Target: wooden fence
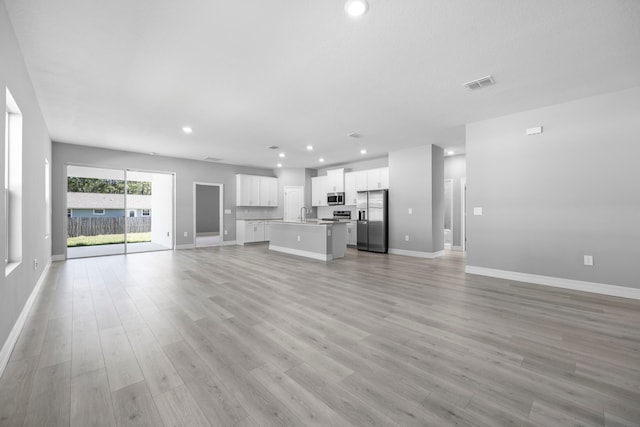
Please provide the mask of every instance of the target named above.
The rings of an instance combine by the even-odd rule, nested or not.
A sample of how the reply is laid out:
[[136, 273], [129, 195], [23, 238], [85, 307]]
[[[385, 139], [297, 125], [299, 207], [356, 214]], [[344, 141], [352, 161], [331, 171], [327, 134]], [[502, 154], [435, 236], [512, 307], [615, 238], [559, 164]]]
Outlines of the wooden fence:
[[118, 234], [124, 234], [125, 224], [126, 219], [127, 233], [142, 233], [151, 231], [151, 217], [136, 217], [132, 218], [116, 217], [73, 217], [67, 218], [68, 224], [68, 237], [88, 236]]

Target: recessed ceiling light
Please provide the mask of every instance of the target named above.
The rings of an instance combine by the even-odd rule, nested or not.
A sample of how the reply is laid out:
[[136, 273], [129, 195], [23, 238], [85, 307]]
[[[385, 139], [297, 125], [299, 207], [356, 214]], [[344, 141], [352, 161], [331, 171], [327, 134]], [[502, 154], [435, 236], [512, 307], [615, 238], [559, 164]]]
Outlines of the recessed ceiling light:
[[191, 134], [193, 131], [191, 127], [189, 126], [184, 126], [183, 128], [182, 126], [182, 131], [186, 134]]
[[368, 8], [368, 4], [366, 0], [348, 0], [345, 4], [345, 10], [349, 16], [354, 17], [359, 17], [363, 15], [367, 12]]
[[277, 166], [279, 168], [283, 167], [282, 166], [282, 163], [278, 163]]
[[280, 153], [279, 156], [280, 158], [284, 158], [285, 157], [285, 153]]
[[311, 151], [315, 148], [311, 145], [307, 145], [306, 148], [307, 150]]
[[367, 150], [365, 149], [361, 149], [360, 152], [362, 154], [366, 154], [367, 152]]
[[322, 163], [326, 160], [323, 158], [319, 158], [319, 162]]
[[448, 155], [452, 155], [456, 153], [453, 151], [448, 151], [447, 153]]

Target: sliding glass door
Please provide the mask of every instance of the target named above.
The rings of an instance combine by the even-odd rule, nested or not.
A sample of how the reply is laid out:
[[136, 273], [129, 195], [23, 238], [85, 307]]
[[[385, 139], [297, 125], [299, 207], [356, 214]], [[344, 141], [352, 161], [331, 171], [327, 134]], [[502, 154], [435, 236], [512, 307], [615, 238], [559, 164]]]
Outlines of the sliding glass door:
[[174, 178], [173, 174], [68, 165], [67, 173], [67, 258], [73, 258], [131, 253], [173, 249], [174, 207], [173, 200], [174, 188]]

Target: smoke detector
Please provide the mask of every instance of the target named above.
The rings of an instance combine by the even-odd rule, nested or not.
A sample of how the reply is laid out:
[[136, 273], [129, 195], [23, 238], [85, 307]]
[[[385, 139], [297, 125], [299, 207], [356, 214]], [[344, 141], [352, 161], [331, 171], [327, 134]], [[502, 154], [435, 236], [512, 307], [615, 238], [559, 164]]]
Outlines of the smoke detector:
[[491, 75], [488, 75], [488, 76], [465, 83], [464, 84], [465, 87], [470, 90], [475, 90], [494, 85], [496, 83]]

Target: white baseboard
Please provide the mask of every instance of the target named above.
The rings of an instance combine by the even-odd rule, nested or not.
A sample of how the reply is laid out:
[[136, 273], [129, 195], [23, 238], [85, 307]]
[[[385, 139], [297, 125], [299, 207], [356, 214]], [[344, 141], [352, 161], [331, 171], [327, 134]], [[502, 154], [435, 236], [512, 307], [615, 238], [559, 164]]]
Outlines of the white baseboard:
[[231, 241], [223, 241], [223, 246], [232, 246], [237, 244], [237, 241], [235, 240]]
[[456, 245], [452, 246], [451, 250], [454, 251], [461, 252], [462, 250], [462, 246], [459, 246]]
[[15, 345], [26, 322], [28, 316], [38, 294], [44, 282], [52, 262], [49, 262], [43, 270], [33, 290], [27, 300], [21, 312], [9, 334], [4, 344], [0, 350], [0, 377], [3, 374]]
[[601, 294], [611, 296], [628, 298], [633, 299], [640, 299], [640, 289], [635, 288], [575, 280], [517, 272], [466, 265], [465, 273], [517, 281], [537, 284], [541, 285]]
[[445, 255], [445, 251], [443, 250], [436, 252], [431, 253], [425, 252], [389, 248], [388, 251], [389, 254], [399, 255], [406, 256], [422, 258], [431, 259], [437, 258]]
[[189, 244], [176, 245], [176, 250], [191, 249], [197, 248], [196, 247], [194, 243], [191, 243]]
[[51, 261], [54, 262], [60, 261], [64, 261], [66, 258], [64, 254], [59, 254], [57, 255], [52, 255], [51, 257]]
[[272, 250], [299, 256], [306, 257], [323, 261], [328, 261], [333, 259], [332, 255], [328, 254], [327, 255], [323, 254], [306, 251], [295, 249], [270, 245], [269, 244], [269, 249]]
[[445, 243], [444, 246], [445, 250], [451, 250], [452, 248], [452, 244], [448, 243]]

